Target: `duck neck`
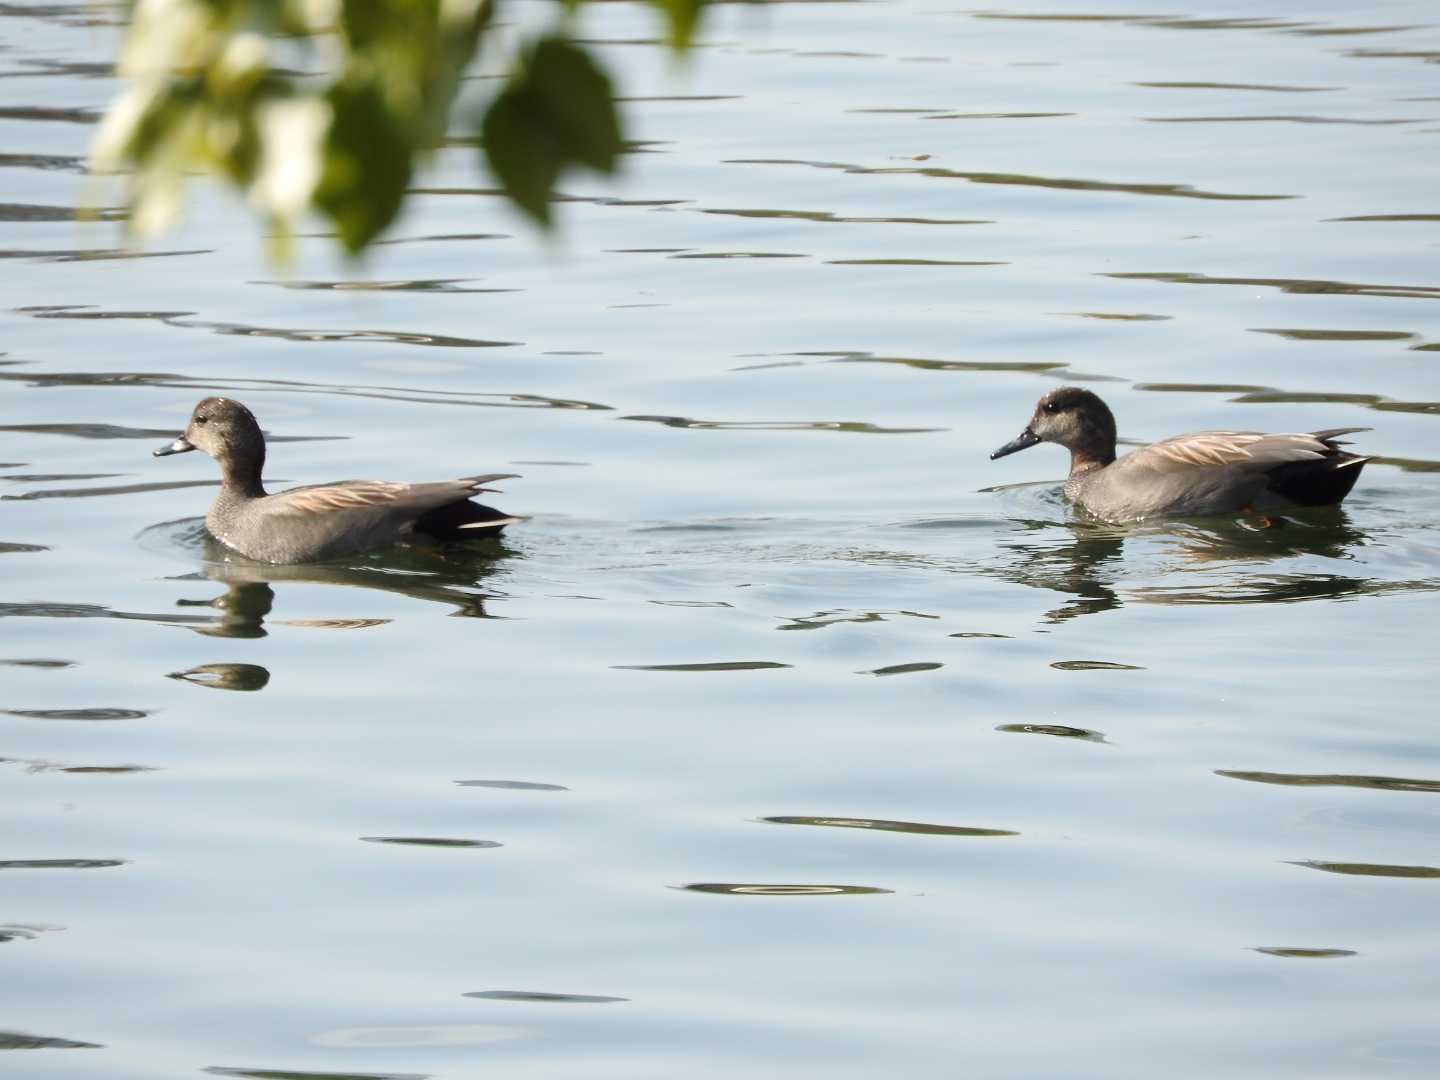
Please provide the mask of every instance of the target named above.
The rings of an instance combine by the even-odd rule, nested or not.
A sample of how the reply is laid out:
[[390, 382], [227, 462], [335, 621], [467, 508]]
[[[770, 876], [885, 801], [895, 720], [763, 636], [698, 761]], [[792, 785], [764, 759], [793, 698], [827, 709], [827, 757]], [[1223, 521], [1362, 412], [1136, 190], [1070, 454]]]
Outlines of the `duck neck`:
[[1107, 446], [1096, 443], [1087, 443], [1070, 447], [1071, 454], [1070, 477], [1074, 478], [1105, 467], [1113, 463], [1116, 457], [1113, 443]]
[[265, 457], [263, 447], [257, 451], [239, 452], [224, 458], [220, 463], [222, 478], [221, 497], [250, 499], [264, 497], [266, 493], [261, 479]]

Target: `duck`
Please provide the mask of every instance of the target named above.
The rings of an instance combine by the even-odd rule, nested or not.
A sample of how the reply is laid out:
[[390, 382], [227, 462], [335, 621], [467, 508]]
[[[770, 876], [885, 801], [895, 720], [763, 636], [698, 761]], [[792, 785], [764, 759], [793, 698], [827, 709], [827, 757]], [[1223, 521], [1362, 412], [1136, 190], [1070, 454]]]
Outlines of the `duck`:
[[1168, 438], [1116, 458], [1117, 429], [1113, 413], [1099, 396], [1087, 389], [1067, 385], [1043, 394], [1021, 434], [989, 455], [993, 461], [1043, 442], [1057, 443], [1071, 451], [1070, 471], [1063, 487], [1066, 498], [1094, 517], [1114, 524], [1156, 517], [1211, 516], [1250, 512], [1260, 513], [1338, 504], [1349, 494], [1369, 458], [1346, 451], [1340, 437], [1370, 428], [1339, 428], [1303, 433], [1267, 433], [1243, 431], [1200, 431]]
[[427, 483], [351, 480], [303, 486], [269, 494], [261, 479], [266, 457], [266, 439], [254, 414], [243, 404], [227, 397], [207, 397], [195, 406], [183, 434], [154, 453], [157, 458], [200, 449], [221, 467], [221, 488], [205, 515], [206, 530], [228, 549], [256, 562], [287, 564], [323, 561], [375, 551], [415, 538], [452, 540], [495, 535], [520, 519], [471, 500], [473, 496], [494, 490], [486, 485], [518, 475], [498, 473]]

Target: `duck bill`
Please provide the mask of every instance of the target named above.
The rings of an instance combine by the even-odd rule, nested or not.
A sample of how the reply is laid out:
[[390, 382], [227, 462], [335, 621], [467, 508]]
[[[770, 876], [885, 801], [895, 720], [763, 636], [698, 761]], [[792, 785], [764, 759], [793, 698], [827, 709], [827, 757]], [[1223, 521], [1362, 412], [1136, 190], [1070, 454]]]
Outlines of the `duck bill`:
[[990, 456], [990, 460], [995, 460], [1028, 448], [1042, 441], [1028, 426], [1017, 437], [996, 450]]
[[192, 451], [197, 448], [182, 436], [174, 440], [171, 444], [153, 451], [153, 456], [159, 457]]

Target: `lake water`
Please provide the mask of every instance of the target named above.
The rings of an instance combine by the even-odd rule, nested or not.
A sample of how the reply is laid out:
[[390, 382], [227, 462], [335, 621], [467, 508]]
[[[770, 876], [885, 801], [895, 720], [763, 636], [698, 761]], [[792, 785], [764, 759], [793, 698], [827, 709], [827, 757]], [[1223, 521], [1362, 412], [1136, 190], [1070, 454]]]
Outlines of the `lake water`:
[[[1044, 0], [979, 11], [915, 2], [725, 7], [688, 64], [673, 65], [647, 9], [615, 2], [590, 11], [584, 31], [617, 72], [636, 146], [623, 183], [569, 178], [560, 238], [543, 242], [493, 195], [460, 126], [401, 222], [360, 268], [341, 265], [316, 238], [286, 273], [265, 265], [258, 229], [231, 197], [197, 185], [185, 228], [129, 253], [110, 226], [72, 221], [97, 112], [113, 96], [114, 9], [73, 3], [0, 7], [0, 352], [0, 1042], [6, 1074], [36, 1080], [757, 1077], [1420, 1077], [1440, 1071], [1440, 732], [1435, 713], [1440, 523], [1440, 22], [1433, 1]], [[1207, 427], [1282, 431], [1363, 425], [1355, 448], [1375, 456], [1343, 509], [1284, 518], [1102, 528], [1072, 515], [1057, 492], [1065, 455], [1051, 446], [988, 462], [1057, 383], [1088, 384], [1109, 401], [1131, 443]], [[521, 472], [493, 503], [528, 518], [495, 547], [401, 550], [335, 566], [256, 568], [206, 546], [199, 523], [217, 475], [205, 457], [151, 458], [212, 392], [247, 401], [270, 433], [273, 483]], [[538, 20], [549, 6], [515, 4], [511, 19]]]

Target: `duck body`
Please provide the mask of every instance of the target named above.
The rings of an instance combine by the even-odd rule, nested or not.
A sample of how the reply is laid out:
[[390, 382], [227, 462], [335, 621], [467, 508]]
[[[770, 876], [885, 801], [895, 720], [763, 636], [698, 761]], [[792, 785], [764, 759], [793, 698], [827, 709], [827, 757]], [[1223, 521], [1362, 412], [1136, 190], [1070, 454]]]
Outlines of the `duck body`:
[[1022, 435], [991, 454], [992, 460], [1042, 442], [1057, 442], [1071, 451], [1071, 468], [1064, 487], [1066, 497], [1096, 518], [1116, 523], [1154, 517], [1211, 516], [1251, 511], [1264, 512], [1338, 504], [1351, 491], [1367, 458], [1345, 451], [1339, 437], [1367, 428], [1344, 428], [1305, 433], [1269, 433], [1234, 431], [1203, 431], [1177, 436], [1141, 448], [1120, 458], [1115, 458], [1116, 432], [1113, 414], [1098, 396], [1081, 388], [1063, 387], [1043, 396]]
[[207, 530], [225, 546], [252, 560], [281, 564], [321, 561], [377, 550], [417, 537], [448, 540], [493, 536], [518, 519], [473, 501], [471, 497], [492, 489], [484, 486], [515, 474], [488, 474], [435, 483], [415, 484], [361, 480], [302, 486], [273, 494], [266, 493], [261, 478], [265, 456], [265, 439], [252, 413], [242, 403], [214, 396], [197, 404], [184, 434], [154, 454], [162, 456], [200, 449], [216, 460], [222, 470], [222, 486], [205, 517]]

